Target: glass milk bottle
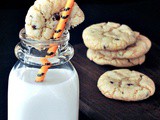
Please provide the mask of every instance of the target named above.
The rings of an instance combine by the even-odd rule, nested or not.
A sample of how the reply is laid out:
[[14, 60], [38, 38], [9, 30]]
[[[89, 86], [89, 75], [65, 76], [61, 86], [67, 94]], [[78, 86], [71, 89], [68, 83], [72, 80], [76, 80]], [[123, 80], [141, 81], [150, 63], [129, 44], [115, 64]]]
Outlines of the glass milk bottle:
[[[79, 81], [77, 73], [73, 65], [71, 64], [70, 59], [73, 57], [74, 51], [73, 47], [68, 43], [69, 39], [69, 32], [65, 31], [62, 38], [57, 41], [54, 40], [42, 41], [27, 39], [25, 34], [25, 30], [23, 28], [19, 34], [21, 41], [16, 45], [15, 50], [16, 57], [19, 59], [10, 72], [8, 90], [8, 120], [78, 120], [79, 100]], [[44, 82], [38, 83], [34, 81], [37, 75], [38, 71], [42, 65], [39, 59], [45, 56], [50, 44], [58, 44], [58, 49], [55, 57], [47, 59], [52, 63], [52, 67], [48, 71], [45, 78]]]

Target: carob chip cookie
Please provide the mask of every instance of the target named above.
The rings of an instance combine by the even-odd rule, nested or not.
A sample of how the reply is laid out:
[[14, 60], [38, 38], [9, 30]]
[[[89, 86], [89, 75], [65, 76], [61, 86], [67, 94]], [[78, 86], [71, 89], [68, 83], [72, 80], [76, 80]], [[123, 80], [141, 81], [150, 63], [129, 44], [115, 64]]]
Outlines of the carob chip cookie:
[[104, 55], [111, 58], [136, 58], [142, 56], [148, 52], [151, 47], [151, 41], [146, 37], [142, 35], [140, 35], [135, 39], [137, 39], [136, 43], [130, 46], [129, 46], [123, 50], [113, 51], [102, 50], [100, 51], [99, 52]]
[[110, 58], [102, 54], [98, 51], [90, 49], [89, 48], [87, 52], [87, 56], [92, 62], [93, 60], [96, 64], [103, 65], [110, 65], [118, 67], [129, 67], [137, 65], [141, 65], [145, 60], [145, 55], [142, 56], [137, 58], [129, 59], [124, 59], [114, 58]]
[[88, 48], [96, 50], [107, 50], [112, 51], [124, 49], [128, 46], [136, 42], [136, 36], [135, 32], [134, 32], [126, 25], [121, 25], [117, 23], [110, 22], [106, 23], [105, 22], [103, 23], [95, 24], [88, 27], [83, 31], [83, 33], [82, 38], [83, 36], [84, 43]]
[[135, 71], [131, 71], [127, 69], [120, 69], [116, 70], [108, 71], [101, 75], [98, 81], [97, 85], [102, 94], [108, 98], [119, 100], [128, 101], [136, 101], [143, 100], [153, 95], [155, 91], [155, 85], [153, 81], [147, 76], [139, 72]]
[[[54, 30], [60, 19], [60, 17], [62, 13], [62, 11], [66, 11], [70, 9], [69, 8], [65, 9], [64, 8], [67, 1], [68, 0], [36, 0], [33, 6], [31, 6], [26, 16], [25, 23], [25, 27], [26, 33], [28, 38], [36, 40], [48, 40], [52, 38], [53, 38], [53, 36]], [[76, 3], [75, 2], [70, 16], [64, 16], [66, 17], [64, 18], [69, 17], [69, 19], [66, 26], [66, 29], [69, 29], [71, 26], [74, 27], [78, 25], [84, 21], [84, 15], [82, 11]]]

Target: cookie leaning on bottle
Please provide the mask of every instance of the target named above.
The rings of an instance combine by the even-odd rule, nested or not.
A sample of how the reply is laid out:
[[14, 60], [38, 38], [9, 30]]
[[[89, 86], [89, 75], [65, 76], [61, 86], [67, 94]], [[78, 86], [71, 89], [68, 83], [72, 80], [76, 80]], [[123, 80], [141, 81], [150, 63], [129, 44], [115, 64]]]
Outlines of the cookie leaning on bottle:
[[[27, 14], [25, 21], [26, 22], [25, 27], [26, 33], [28, 38], [36, 40], [48, 40], [53, 38], [54, 29], [55, 29], [60, 19], [60, 17], [64, 9], [65, 3], [66, 5], [67, 0], [36, 0], [33, 6], [31, 6]], [[74, 27], [78, 25], [84, 21], [84, 14], [83, 12], [75, 2], [71, 13], [71, 14], [67, 23], [66, 29], [69, 29], [71, 26]]]

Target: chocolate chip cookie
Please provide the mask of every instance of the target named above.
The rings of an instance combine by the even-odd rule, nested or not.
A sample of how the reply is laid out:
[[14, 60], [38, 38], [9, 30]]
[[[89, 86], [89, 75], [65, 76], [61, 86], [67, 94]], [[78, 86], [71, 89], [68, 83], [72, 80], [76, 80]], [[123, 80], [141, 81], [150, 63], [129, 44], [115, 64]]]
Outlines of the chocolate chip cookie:
[[137, 65], [141, 65], [145, 60], [145, 55], [142, 56], [137, 58], [129, 59], [124, 59], [114, 58], [110, 58], [102, 54], [98, 51], [90, 49], [89, 48], [87, 52], [87, 56], [92, 62], [93, 60], [96, 64], [103, 65], [110, 65], [118, 67], [129, 67]]
[[132, 31], [132, 29], [126, 25], [121, 25], [117, 23], [110, 22], [106, 23], [105, 22], [103, 23], [95, 24], [88, 27], [83, 31], [83, 35], [82, 35], [84, 42], [85, 45], [89, 48], [95, 50], [107, 50], [112, 51], [124, 49], [128, 46], [131, 45], [136, 42], [136, 37], [137, 37], [134, 31]]
[[136, 71], [132, 71], [127, 69], [120, 69], [116, 70], [108, 71], [101, 75], [98, 81], [97, 85], [102, 94], [108, 98], [119, 100], [128, 101], [137, 101], [146, 99], [154, 94], [155, 90], [155, 85], [153, 81], [147, 76], [142, 73]]

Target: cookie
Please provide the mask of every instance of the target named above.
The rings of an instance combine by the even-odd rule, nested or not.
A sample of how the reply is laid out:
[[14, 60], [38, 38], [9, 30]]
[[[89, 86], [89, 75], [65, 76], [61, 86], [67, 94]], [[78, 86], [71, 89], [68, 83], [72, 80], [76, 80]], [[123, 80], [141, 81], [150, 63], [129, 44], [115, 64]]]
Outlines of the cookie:
[[114, 58], [110, 58], [104, 55], [99, 52], [94, 50], [88, 49], [87, 53], [87, 57], [92, 61], [93, 61], [97, 64], [102, 65], [110, 65], [118, 67], [129, 67], [137, 65], [141, 65], [145, 60], [145, 56], [142, 56], [138, 58], [128, 59], [122, 59]]
[[129, 59], [133, 58], [137, 58], [141, 56], [142, 56], [148, 52], [151, 47], [151, 41], [146, 37], [142, 35], [139, 35], [137, 38], [137, 39], [136, 43], [130, 46], [129, 46], [123, 50], [114, 51], [110, 51], [104, 50], [106, 51], [102, 50], [104, 51], [99, 51], [100, 53], [108, 57], [113, 58], [125, 58]]
[[[61, 14], [65, 5], [67, 0], [36, 0], [33, 6], [30, 7], [26, 16], [25, 23], [25, 27], [26, 33], [29, 39], [30, 38], [36, 40], [48, 40], [53, 38], [53, 36], [54, 30], [57, 24], [60, 19]], [[71, 26], [74, 27], [78, 25], [84, 21], [84, 15], [82, 11], [76, 3], [75, 3], [72, 9], [72, 11], [66, 26], [66, 29], [69, 29]]]
[[105, 22], [103, 23], [95, 24], [88, 27], [83, 31], [83, 33], [82, 38], [83, 36], [84, 43], [88, 48], [96, 50], [107, 50], [112, 51], [124, 49], [128, 46], [136, 42], [136, 36], [135, 32], [134, 32], [126, 25], [121, 25], [117, 23], [110, 22], [106, 23]]
[[119, 100], [128, 101], [136, 101], [143, 100], [153, 95], [155, 91], [155, 85], [153, 81], [147, 76], [139, 72], [135, 71], [131, 71], [127, 69], [118, 69], [120, 70], [116, 70], [108, 71], [101, 75], [98, 81], [97, 85], [102, 94], [108, 98]]

